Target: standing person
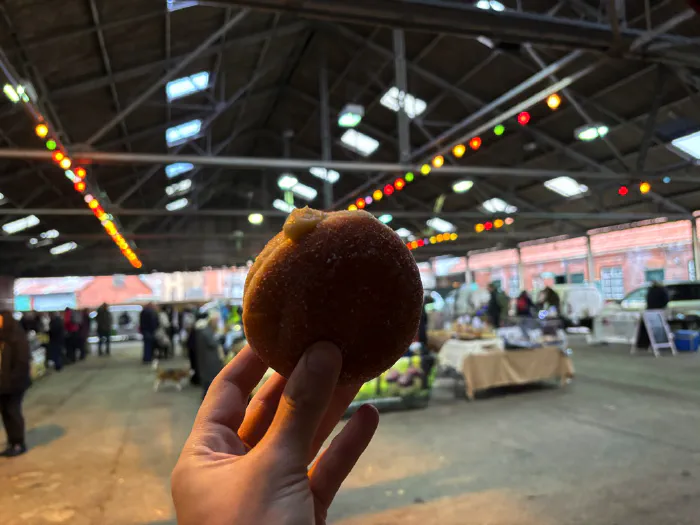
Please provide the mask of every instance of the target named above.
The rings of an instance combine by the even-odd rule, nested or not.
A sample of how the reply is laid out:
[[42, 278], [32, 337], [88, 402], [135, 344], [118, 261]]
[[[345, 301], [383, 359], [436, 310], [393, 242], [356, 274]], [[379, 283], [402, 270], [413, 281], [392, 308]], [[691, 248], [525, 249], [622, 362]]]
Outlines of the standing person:
[[65, 339], [64, 322], [59, 312], [53, 312], [50, 317], [49, 328], [48, 358], [53, 361], [55, 370], [58, 371], [62, 370]]
[[542, 293], [543, 301], [543, 308], [547, 310], [553, 307], [556, 311], [556, 316], [560, 316], [560, 309], [561, 305], [560, 298], [556, 291], [549, 286], [548, 286], [543, 289]]
[[65, 338], [66, 362], [69, 364], [75, 363], [76, 359], [76, 354], [79, 344], [79, 325], [77, 313], [72, 308], [67, 307], [64, 312], [64, 326]]
[[153, 360], [155, 341], [155, 334], [158, 328], [158, 316], [155, 310], [153, 303], [148, 303], [143, 309], [140, 314], [139, 320], [140, 326], [140, 331], [143, 337], [143, 363], [149, 363]]
[[222, 353], [220, 345], [217, 335], [219, 324], [221, 319], [219, 311], [211, 310], [207, 318], [198, 320], [195, 326], [195, 350], [201, 384], [203, 389], [203, 398], [205, 397], [210, 386], [214, 379], [223, 368]]
[[487, 309], [487, 315], [490, 323], [493, 327], [495, 329], [500, 327], [500, 322], [502, 313], [501, 310], [501, 304], [498, 287], [493, 283], [488, 284], [488, 290], [490, 294]]
[[22, 401], [24, 394], [30, 385], [30, 353], [28, 340], [26, 334], [9, 312], [0, 312], [0, 410], [8, 441], [7, 447], [0, 455], [8, 457], [14, 457], [25, 453], [27, 449], [25, 441], [25, 424], [22, 409]]
[[107, 304], [105, 302], [98, 308], [96, 317], [98, 341], [98, 355], [103, 356], [103, 342], [106, 348], [104, 355], [109, 356], [110, 354], [111, 337], [113, 320]]
[[518, 298], [516, 302], [516, 315], [520, 317], [532, 317], [532, 313], [534, 306], [534, 304], [527, 291], [522, 291]]
[[88, 340], [90, 332], [91, 321], [88, 309], [82, 309], [79, 316], [78, 345], [80, 356], [80, 360], [84, 360], [86, 357], [89, 349], [88, 346]]
[[169, 316], [165, 308], [161, 308], [158, 312], [158, 322], [159, 326], [156, 335], [156, 346], [161, 357], [167, 359], [173, 354], [170, 333], [171, 325]]

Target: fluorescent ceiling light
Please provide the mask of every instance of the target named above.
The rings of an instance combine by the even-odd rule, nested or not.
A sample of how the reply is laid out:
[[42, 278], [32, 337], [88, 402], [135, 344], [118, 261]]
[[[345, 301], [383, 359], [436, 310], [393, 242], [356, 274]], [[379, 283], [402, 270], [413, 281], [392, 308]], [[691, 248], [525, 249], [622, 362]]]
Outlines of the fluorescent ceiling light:
[[294, 194], [308, 201], [314, 200], [318, 193], [315, 189], [311, 187], [298, 182], [290, 189]]
[[566, 176], [561, 176], [544, 182], [546, 188], [568, 198], [583, 194], [588, 191], [588, 186], [579, 183], [573, 178]]
[[354, 128], [360, 123], [364, 115], [364, 107], [358, 104], [347, 104], [339, 114], [338, 117], [338, 126], [345, 128]]
[[579, 140], [584, 141], [591, 141], [596, 139], [605, 137], [609, 131], [609, 127], [603, 124], [597, 123], [595, 124], [582, 126], [576, 129], [574, 132], [575, 137]]
[[485, 36], [478, 36], [476, 40], [482, 44], [492, 50], [495, 46], [494, 42], [492, 40]]
[[209, 87], [209, 80], [210, 76], [209, 72], [203, 71], [189, 76], [176, 79], [171, 81], [166, 84], [166, 94], [168, 101], [172, 101], [205, 90]]
[[455, 193], [464, 193], [470, 190], [473, 186], [473, 181], [469, 180], [462, 180], [453, 184], [452, 188]]
[[671, 143], [673, 146], [695, 158], [696, 159], [700, 159], [700, 131], [695, 132], [695, 133], [675, 139]]
[[43, 239], [54, 239], [58, 237], [59, 237], [59, 233], [56, 229], [52, 229], [41, 233], [40, 236]]
[[195, 6], [198, 4], [198, 0], [166, 0], [167, 9], [171, 12]]
[[190, 121], [189, 121], [167, 129], [165, 134], [166, 138], [166, 144], [170, 147], [183, 143], [199, 134], [202, 128], [202, 119], [195, 119]]
[[6, 234], [13, 234], [33, 227], [39, 224], [40, 220], [34, 215], [31, 215], [26, 217], [12, 221], [3, 225], [2, 228]]
[[320, 179], [328, 182], [332, 184], [336, 183], [339, 179], [340, 175], [337, 171], [324, 168], [320, 167], [313, 167], [308, 170], [312, 175]]
[[483, 10], [493, 10], [499, 12], [505, 11], [505, 7], [500, 1], [494, 0], [478, 0], [476, 3], [476, 7]]
[[78, 245], [74, 242], [69, 242], [54, 247], [49, 250], [52, 255], [59, 255], [76, 249]]
[[378, 220], [383, 223], [386, 224], [390, 223], [393, 220], [393, 216], [389, 214], [385, 214], [378, 217]]
[[450, 232], [454, 232], [456, 229], [455, 225], [445, 220], [436, 217], [428, 220], [426, 224], [433, 229], [442, 233]]
[[249, 222], [254, 225], [261, 225], [264, 220], [264, 218], [262, 214], [258, 213], [253, 213], [248, 216], [248, 218]]
[[165, 207], [168, 211], [174, 211], [179, 210], [186, 207], [189, 203], [188, 199], [186, 198], [181, 198], [174, 201], [167, 203]]
[[165, 189], [165, 191], [168, 196], [172, 196], [184, 193], [190, 190], [192, 186], [192, 179], [186, 179], [168, 186]]
[[375, 139], [353, 129], [348, 129], [342, 136], [340, 140], [347, 148], [358, 153], [359, 154], [366, 157], [375, 152], [379, 146], [379, 142]]
[[412, 95], [399, 90], [397, 86], [393, 86], [384, 94], [380, 100], [381, 104], [392, 111], [397, 112], [403, 107], [409, 118], [413, 119], [423, 113], [427, 107], [427, 102]]
[[406, 238], [412, 235], [411, 231], [405, 228], [400, 228], [394, 231], [402, 238]]
[[288, 191], [292, 189], [299, 181], [294, 175], [287, 173], [284, 174], [282, 174], [278, 180], [278, 186], [282, 191]]
[[515, 213], [518, 209], [517, 207], [509, 204], [505, 201], [499, 198], [492, 198], [482, 203], [482, 208], [487, 212], [496, 214], [499, 213]]
[[4, 194], [0, 192], [0, 201], [3, 201], [5, 198]]
[[179, 163], [174, 163], [166, 166], [165, 169], [166, 176], [169, 178], [174, 178], [180, 175], [190, 171], [194, 169], [194, 165], [191, 163], [187, 163], [181, 162]]
[[273, 202], [273, 207], [280, 211], [287, 213], [291, 213], [296, 207], [280, 199], [275, 199]]

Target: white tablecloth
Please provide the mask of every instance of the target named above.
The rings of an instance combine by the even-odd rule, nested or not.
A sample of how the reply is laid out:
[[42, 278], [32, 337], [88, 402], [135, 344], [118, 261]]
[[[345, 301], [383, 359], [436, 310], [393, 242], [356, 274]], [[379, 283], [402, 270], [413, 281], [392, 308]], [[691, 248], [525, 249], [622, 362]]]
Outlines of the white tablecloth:
[[463, 362], [468, 355], [497, 351], [504, 351], [503, 341], [500, 339], [484, 339], [467, 341], [452, 339], [446, 342], [442, 347], [438, 355], [438, 364], [441, 366], [454, 369], [461, 372], [463, 369]]

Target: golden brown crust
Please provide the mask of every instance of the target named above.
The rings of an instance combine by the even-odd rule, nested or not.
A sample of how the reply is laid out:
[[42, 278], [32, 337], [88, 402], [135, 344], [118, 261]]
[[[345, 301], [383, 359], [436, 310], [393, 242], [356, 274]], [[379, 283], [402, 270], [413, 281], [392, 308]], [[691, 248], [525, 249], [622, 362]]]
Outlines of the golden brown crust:
[[343, 356], [342, 383], [366, 381], [386, 370], [404, 353], [416, 334], [422, 303], [422, 287], [418, 270], [412, 255], [395, 233], [368, 213], [343, 211], [327, 214], [295, 240], [290, 239], [282, 232], [272, 239], [258, 257], [247, 278], [244, 298], [243, 313], [246, 335], [254, 351], [272, 368], [288, 377], [306, 348], [317, 341], [331, 341], [339, 347]]

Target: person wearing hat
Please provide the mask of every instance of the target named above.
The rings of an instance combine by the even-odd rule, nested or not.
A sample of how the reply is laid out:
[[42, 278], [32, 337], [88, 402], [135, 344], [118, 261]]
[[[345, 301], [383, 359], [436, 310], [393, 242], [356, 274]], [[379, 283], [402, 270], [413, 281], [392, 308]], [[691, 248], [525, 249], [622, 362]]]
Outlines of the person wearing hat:
[[24, 394], [30, 385], [30, 353], [28, 339], [20, 324], [15, 320], [10, 312], [0, 312], [0, 412], [7, 437], [7, 448], [0, 455], [7, 457], [13, 457], [18, 456], [26, 452], [25, 433], [25, 424], [22, 409], [22, 402]]

